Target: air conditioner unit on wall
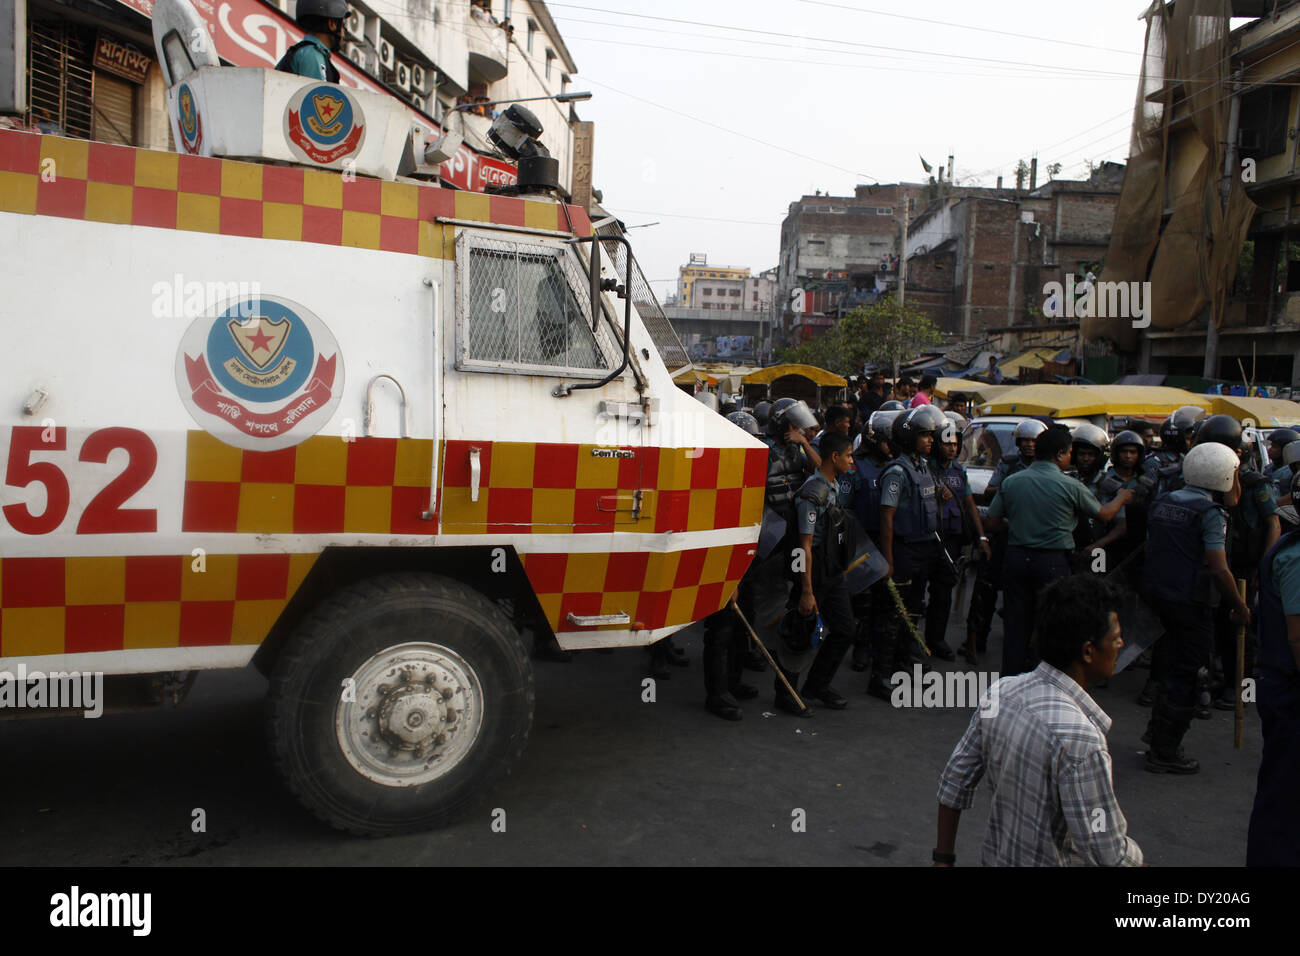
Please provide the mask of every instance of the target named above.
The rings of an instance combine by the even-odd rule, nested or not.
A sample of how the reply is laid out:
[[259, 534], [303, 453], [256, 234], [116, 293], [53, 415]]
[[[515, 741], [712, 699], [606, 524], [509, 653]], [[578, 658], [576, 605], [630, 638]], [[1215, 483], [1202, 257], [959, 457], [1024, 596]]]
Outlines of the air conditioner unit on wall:
[[378, 50], [379, 59], [382, 66], [390, 70], [394, 69], [395, 59], [395, 52], [392, 44], [388, 41], [381, 38], [379, 43]]
[[355, 7], [349, 5], [348, 14], [345, 21], [345, 30], [348, 36], [356, 40], [364, 40], [366, 20], [365, 15]]
[[401, 61], [397, 61], [395, 69], [395, 84], [401, 91], [409, 91], [411, 88], [411, 72], [409, 63]]
[[409, 96], [409, 100], [413, 106], [423, 112], [427, 112], [427, 102], [423, 96], [417, 93], [413, 93]]
[[370, 73], [376, 73], [376, 56], [373, 50], [367, 45], [360, 43], [345, 43], [342, 52], [347, 59], [359, 68]]
[[429, 81], [430, 71], [426, 71], [424, 67], [418, 64], [412, 64], [410, 77], [412, 90], [422, 95], [427, 95], [430, 91]]

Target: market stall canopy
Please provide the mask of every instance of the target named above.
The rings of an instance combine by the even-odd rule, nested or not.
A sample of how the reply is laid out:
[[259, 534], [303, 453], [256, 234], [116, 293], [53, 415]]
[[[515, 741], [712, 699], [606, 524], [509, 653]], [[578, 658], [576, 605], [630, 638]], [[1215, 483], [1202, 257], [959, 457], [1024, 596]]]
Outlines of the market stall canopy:
[[673, 377], [674, 383], [678, 385], [711, 384], [716, 384], [716, 379], [711, 380], [709, 375], [705, 372], [699, 369], [691, 367], [687, 367], [676, 373]]
[[1013, 358], [998, 363], [1004, 376], [1017, 377], [1023, 368], [1041, 368], [1044, 362], [1053, 360], [1061, 353], [1061, 348], [1039, 347], [1027, 351]]
[[788, 375], [798, 375], [809, 379], [820, 387], [844, 387], [848, 384], [846, 379], [830, 371], [812, 366], [800, 364], [784, 364], [762, 369], [745, 376], [742, 382], [746, 385], [769, 385], [776, 380]]
[[970, 400], [979, 403], [990, 401], [1005, 392], [1018, 386], [985, 383], [979, 381], [946, 377], [938, 379], [935, 388], [935, 397], [947, 400], [955, 399]]
[[1047, 415], [1053, 417], [1085, 417], [1097, 415], [1166, 416], [1183, 405], [1196, 405], [1210, 412], [1214, 398], [1164, 386], [1070, 385], [1036, 384], [1012, 388], [979, 407], [982, 414]]
[[1300, 425], [1300, 404], [1287, 400], [1256, 397], [1216, 396], [1205, 396], [1211, 400], [1213, 413], [1228, 414], [1239, 421], [1252, 420], [1257, 426], [1267, 428]]

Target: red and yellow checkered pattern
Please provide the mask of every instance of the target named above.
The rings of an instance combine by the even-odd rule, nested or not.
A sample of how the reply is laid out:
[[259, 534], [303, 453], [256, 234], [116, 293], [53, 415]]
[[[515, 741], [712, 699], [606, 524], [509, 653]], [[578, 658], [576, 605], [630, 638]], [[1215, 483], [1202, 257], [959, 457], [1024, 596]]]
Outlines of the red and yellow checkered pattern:
[[0, 657], [14, 657], [192, 646], [259, 645], [318, 558], [316, 554], [205, 555], [198, 571], [195, 556], [174, 556], [0, 558]]
[[365, 438], [346, 441], [337, 436], [315, 436], [297, 445], [277, 451], [262, 452], [239, 449], [200, 431], [188, 432], [186, 476], [182, 523], [183, 532], [272, 534], [384, 533], [433, 535], [437, 525], [420, 517], [429, 509], [433, 443], [429, 440]]
[[590, 219], [580, 207], [358, 177], [345, 183], [339, 172], [259, 164], [163, 152], [0, 129], [0, 211], [246, 237], [299, 241], [454, 259], [454, 227], [436, 223], [438, 217], [498, 223], [589, 235]]
[[548, 620], [557, 633], [593, 630], [570, 622], [567, 615], [588, 616], [623, 612], [630, 615], [632, 624], [611, 626], [617, 629], [650, 630], [697, 621], [724, 607], [751, 561], [755, 545], [744, 544], [670, 552], [558, 553], [529, 553], [521, 556], [525, 571]]

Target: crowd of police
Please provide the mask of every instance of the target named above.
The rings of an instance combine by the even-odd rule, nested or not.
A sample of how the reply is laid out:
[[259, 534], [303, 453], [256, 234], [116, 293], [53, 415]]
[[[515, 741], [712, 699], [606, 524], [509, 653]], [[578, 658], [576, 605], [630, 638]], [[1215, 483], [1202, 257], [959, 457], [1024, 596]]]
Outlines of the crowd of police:
[[[967, 421], [958, 411], [891, 400], [866, 415], [855, 402], [828, 406], [818, 415], [802, 401], [783, 399], [726, 415], [734, 424], [763, 439], [769, 448], [764, 529], [759, 554], [734, 598], [745, 622], [754, 620], [754, 595], [765, 574], [782, 573], [790, 586], [787, 608], [774, 642], [776, 709], [810, 717], [809, 700], [838, 711], [849, 702], [831, 683], [851, 649], [851, 669], [869, 672], [866, 693], [888, 701], [894, 673], [957, 656], [945, 639], [958, 579], [974, 577], [962, 655], [973, 665], [985, 651], [999, 592], [1003, 594], [1002, 676], [1026, 672], [1037, 665], [1033, 636], [1037, 597], [1048, 583], [1071, 574], [1101, 574], [1144, 602], [1150, 633], [1125, 635], [1145, 649], [1138, 663], [1151, 671], [1138, 703], [1152, 707], [1145, 767], [1155, 773], [1192, 774], [1200, 765], [1181, 746], [1193, 721], [1217, 708], [1234, 709], [1242, 677], [1257, 676], [1265, 741], [1259, 800], [1292, 799], [1300, 790], [1300, 679], [1287, 633], [1287, 612], [1300, 616], [1300, 573], [1288, 577], [1286, 594], [1271, 571], [1276, 560], [1300, 562], [1300, 529], [1283, 536], [1279, 510], [1300, 492], [1300, 433], [1286, 428], [1270, 432], [1265, 462], [1253, 459], [1237, 420], [1188, 405], [1167, 418], [1156, 437], [1138, 425], [1110, 437], [1101, 427], [1028, 418], [1014, 429], [1015, 452], [1002, 458], [978, 500], [959, 457]], [[745, 623], [728, 607], [704, 622], [706, 707], [721, 718], [741, 720], [740, 700], [759, 694], [740, 678], [748, 658]], [[852, 568], [868, 561], [874, 549], [879, 570], [856, 588]], [[1246, 628], [1244, 671], [1237, 672], [1238, 627]]]

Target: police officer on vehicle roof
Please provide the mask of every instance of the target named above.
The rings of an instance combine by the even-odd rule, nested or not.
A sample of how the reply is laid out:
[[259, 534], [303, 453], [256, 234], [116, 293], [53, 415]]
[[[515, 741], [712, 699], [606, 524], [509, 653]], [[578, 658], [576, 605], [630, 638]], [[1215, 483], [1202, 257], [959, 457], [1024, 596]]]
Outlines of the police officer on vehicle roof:
[[[852, 484], [851, 505], [860, 525], [873, 541], [879, 541], [880, 521], [880, 477], [894, 453], [889, 443], [892, 425], [902, 411], [878, 411], [871, 414], [854, 447], [854, 470], [850, 473]], [[884, 628], [892, 626], [892, 601], [886, 582], [882, 579], [869, 587], [866, 592], [853, 595], [851, 601], [857, 623], [851, 667], [855, 671], [865, 671], [869, 665], [872, 649], [882, 645]]]
[[345, 20], [348, 15], [348, 3], [344, 0], [298, 0], [295, 17], [296, 22], [305, 32], [304, 38], [290, 47], [275, 66], [276, 70], [300, 75], [332, 83], [339, 83], [339, 73], [331, 61], [330, 52], [339, 50]]
[[933, 650], [947, 648], [945, 637], [949, 621], [952, 590], [957, 581], [956, 564], [966, 543], [973, 537], [987, 560], [991, 551], [974, 501], [965, 467], [958, 461], [964, 418], [955, 412], [944, 412], [949, 421], [936, 432], [932, 453], [933, 470], [941, 488], [942, 502], [939, 507], [939, 529], [943, 550], [932, 566], [928, 582], [928, 601], [926, 611], [926, 643]]
[[[1240, 494], [1224, 502], [1228, 517], [1227, 559], [1233, 578], [1247, 581], [1247, 604], [1254, 604], [1257, 586], [1259, 561], [1280, 537], [1280, 521], [1272, 486], [1259, 472], [1243, 463], [1238, 468]], [[1224, 682], [1214, 706], [1220, 709], [1235, 709], [1236, 688], [1239, 678], [1236, 672], [1236, 631], [1225, 607], [1220, 607], [1216, 617], [1216, 650], [1222, 663]], [[1240, 459], [1242, 451], [1242, 427], [1229, 415], [1214, 415], [1202, 420], [1197, 436], [1197, 447], [1213, 443], [1225, 445]], [[1247, 671], [1253, 662], [1256, 641], [1253, 630], [1247, 629], [1246, 657]], [[1202, 709], [1200, 716], [1207, 716], [1209, 711]]]
[[[854, 637], [854, 623], [848, 589], [843, 574], [852, 560], [856, 544], [855, 520], [840, 498], [839, 478], [852, 468], [851, 440], [845, 435], [831, 431], [822, 438], [823, 457], [817, 471], [800, 488], [795, 501], [798, 549], [792, 557], [791, 568], [795, 576], [789, 601], [803, 619], [819, 614], [827, 632], [799, 693], [805, 700], [817, 699], [832, 710], [845, 709], [849, 701], [830, 686], [836, 672]], [[775, 682], [776, 708], [807, 717], [809, 709], [800, 710], [778, 676]], [[786, 677], [793, 685], [798, 675], [786, 669]], [[783, 669], [791, 666], [783, 661]]]
[[[937, 485], [928, 459], [937, 430], [952, 423], [932, 405], [921, 405], [897, 417], [891, 429], [898, 456], [886, 467], [881, 477], [880, 520], [881, 529], [879, 547], [911, 620], [920, 621], [926, 583], [937, 561], [943, 560], [939, 552], [939, 506], [952, 493]], [[912, 640], [905, 621], [898, 617], [890, 632], [889, 645], [873, 652], [873, 666], [867, 693], [890, 700], [892, 673], [910, 666]], [[944, 660], [954, 660], [955, 654], [941, 639], [930, 652]]]
[[[741, 681], [743, 666], [748, 645], [746, 632], [730, 604], [706, 618], [703, 623], [703, 648], [702, 661], [706, 694], [705, 708], [722, 719], [739, 720], [744, 716], [737, 700], [750, 699], [758, 695], [758, 689]], [[747, 621], [755, 621], [755, 562], [751, 564], [740, 581], [732, 600], [740, 609]], [[756, 419], [747, 413], [738, 410], [725, 417], [753, 437], [761, 434]]]
[[1073, 549], [1073, 533], [1077, 519], [1099, 518], [1109, 523], [1133, 494], [1123, 489], [1104, 507], [1079, 481], [1064, 474], [1070, 459], [1071, 435], [1065, 426], [1054, 426], [1036, 437], [1035, 461], [1028, 469], [1007, 477], [990, 507], [985, 527], [996, 529], [1008, 527], [1008, 540], [1002, 575], [1005, 598], [1002, 673], [1006, 677], [1030, 669], [1030, 638], [1035, 617], [1037, 594], [1045, 584], [1070, 574], [1068, 556]]
[[[1300, 729], [1300, 530], [1288, 532], [1267, 554], [1260, 565], [1258, 620], [1259, 637], [1257, 703], [1262, 726], [1263, 744], [1256, 794], [1248, 831], [1247, 866], [1300, 867]], [[1300, 494], [1300, 473], [1296, 474], [1288, 491], [1293, 498]]]
[[1160, 617], [1164, 632], [1159, 641], [1168, 642], [1169, 666], [1162, 693], [1157, 696], [1148, 732], [1151, 740], [1145, 766], [1150, 772], [1190, 774], [1199, 771], [1199, 763], [1185, 755], [1180, 745], [1195, 711], [1197, 671], [1210, 665], [1214, 634], [1213, 609], [1223, 597], [1232, 608], [1232, 619], [1240, 624], [1247, 624], [1251, 614], [1239, 595], [1226, 557], [1227, 517], [1216, 497], [1236, 498], [1240, 493], [1238, 454], [1219, 442], [1205, 442], [1189, 450], [1183, 464], [1185, 487], [1157, 497], [1149, 512], [1146, 575], [1150, 604]]
[[[973, 646], [981, 653], [985, 650], [1001, 585], [1001, 573], [1007, 538], [1005, 533], [999, 534], [985, 527], [991, 539], [991, 557], [977, 566], [967, 617], [967, 647]], [[1036, 439], [1048, 426], [1036, 419], [1028, 419], [1019, 423], [1013, 431], [1013, 440], [1017, 448], [1017, 453], [1004, 456], [999, 462], [989, 480], [985, 490], [976, 500], [981, 504], [988, 504], [1006, 478], [1029, 467], [1034, 461]]]

